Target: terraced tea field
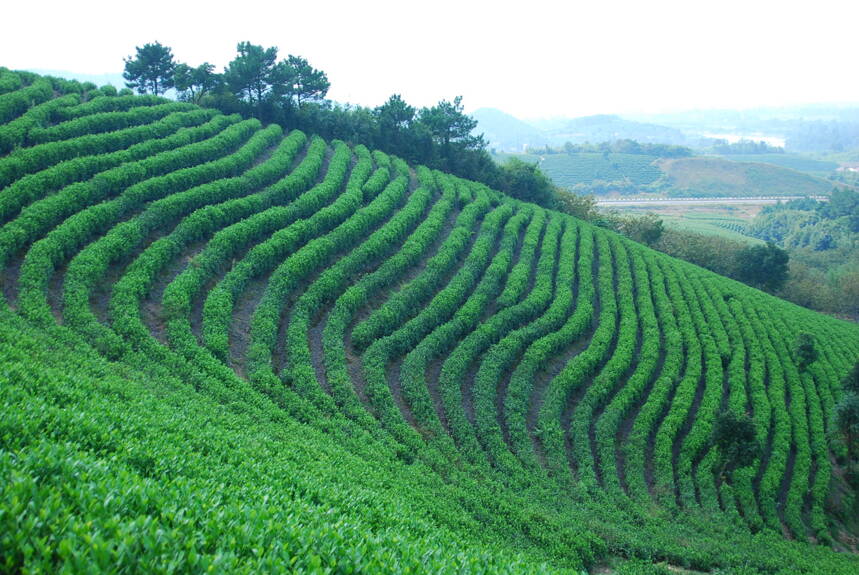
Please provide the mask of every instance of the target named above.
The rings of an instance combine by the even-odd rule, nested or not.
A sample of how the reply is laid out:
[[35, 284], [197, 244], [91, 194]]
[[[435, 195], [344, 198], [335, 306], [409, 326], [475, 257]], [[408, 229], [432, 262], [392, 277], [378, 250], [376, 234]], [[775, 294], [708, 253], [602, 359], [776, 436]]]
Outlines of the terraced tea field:
[[690, 158], [664, 159], [659, 161], [659, 167], [665, 175], [665, 183], [672, 188], [668, 195], [675, 197], [697, 197], [701, 196], [732, 197], [807, 196], [821, 196], [828, 195], [833, 187], [830, 181], [777, 164], [746, 161], [739, 161], [739, 157], [731, 156], [731, 160], [723, 159], [713, 156], [703, 156]]
[[[0, 351], [4, 359], [0, 469], [14, 477], [7, 494], [32, 504], [0, 521], [22, 520], [2, 543], [5, 571], [36, 564], [56, 568], [76, 555], [104, 567], [145, 557], [174, 557], [180, 570], [203, 570], [224, 555], [239, 566], [369, 571], [534, 572], [585, 569], [613, 556], [740, 573], [856, 573], [859, 558], [830, 550], [836, 531], [827, 506], [836, 475], [831, 411], [841, 392], [839, 380], [859, 356], [859, 327], [809, 312], [565, 215], [511, 199], [490, 189], [365, 149], [157, 98], [106, 94], [50, 80], [0, 72], [0, 268], [4, 305]], [[762, 452], [751, 466], [721, 474], [711, 434], [719, 410], [751, 415]], [[813, 334], [820, 359], [800, 369], [792, 345], [801, 331]], [[124, 501], [117, 511], [79, 502], [92, 484]], [[56, 521], [36, 521], [39, 496], [56, 503]], [[144, 515], [165, 533], [162, 544], [138, 534]], [[257, 529], [241, 527], [284, 508], [292, 514]], [[81, 468], [83, 481], [52, 492], [51, 477], [71, 477]], [[95, 545], [80, 533], [87, 520], [101, 526]], [[158, 495], [134, 499], [122, 484]], [[42, 536], [57, 544], [24, 551]]]
[[733, 154], [729, 156], [723, 156], [724, 159], [737, 162], [770, 164], [789, 169], [807, 173], [820, 177], [825, 177], [838, 169], [839, 165], [837, 162], [815, 159], [804, 155], [785, 153], [772, 153], [768, 154], [751, 154], [745, 155], [737, 154]]
[[641, 186], [654, 183], [663, 175], [657, 164], [658, 157], [646, 155], [615, 153], [582, 153], [566, 154], [546, 154], [540, 164], [541, 169], [558, 185], [564, 188], [570, 188], [578, 184], [591, 184], [597, 180], [607, 182], [624, 181]]

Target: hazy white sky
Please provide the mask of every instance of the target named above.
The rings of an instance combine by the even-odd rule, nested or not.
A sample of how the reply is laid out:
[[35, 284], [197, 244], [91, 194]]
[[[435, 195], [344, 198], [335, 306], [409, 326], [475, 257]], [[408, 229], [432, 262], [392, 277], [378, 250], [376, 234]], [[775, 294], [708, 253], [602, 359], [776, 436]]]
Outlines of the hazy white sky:
[[480, 107], [496, 107], [521, 117], [669, 111], [673, 109], [745, 107], [859, 100], [859, 4], [850, 0], [790, 1], [748, 0], [556, 1], [480, 2], [436, 0], [426, 2], [353, 0], [256, 2], [251, 0], [224, 3], [175, 0], [115, 1], [35, 1], [3, 3], [0, 65], [15, 69], [38, 68], [98, 74], [122, 72], [122, 58], [134, 53], [135, 46], [156, 40], [171, 47], [177, 59], [195, 65], [206, 60], [221, 68], [233, 58], [238, 41], [278, 47], [281, 55], [299, 54], [329, 75], [331, 99], [371, 106], [379, 105], [393, 93], [401, 93], [408, 102], [421, 107], [462, 94], [468, 112]]

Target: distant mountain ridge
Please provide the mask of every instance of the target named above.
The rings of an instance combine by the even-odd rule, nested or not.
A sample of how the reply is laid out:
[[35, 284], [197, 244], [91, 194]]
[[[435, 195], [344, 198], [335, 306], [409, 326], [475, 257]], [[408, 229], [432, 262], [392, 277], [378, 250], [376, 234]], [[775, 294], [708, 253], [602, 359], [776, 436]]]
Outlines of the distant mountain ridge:
[[492, 148], [496, 148], [502, 151], [524, 151], [526, 147], [542, 146], [549, 143], [549, 139], [543, 131], [526, 122], [495, 108], [481, 108], [473, 112], [472, 117], [478, 121], [477, 133], [482, 133]]
[[614, 114], [600, 114], [573, 118], [559, 117], [523, 120], [495, 108], [480, 108], [472, 114], [478, 121], [477, 134], [484, 133], [490, 147], [500, 152], [522, 152], [526, 148], [538, 148], [546, 145], [558, 147], [566, 143], [597, 143], [626, 139], [647, 143], [658, 143], [707, 148], [711, 146], [715, 138], [735, 141], [742, 138], [768, 141], [789, 151], [804, 153], [827, 153], [847, 151], [859, 147], [859, 105], [832, 106], [822, 104], [791, 108], [764, 108], [749, 110], [696, 110], [659, 114], [622, 116]]
[[536, 148], [546, 146], [560, 146], [567, 142], [578, 143], [595, 143], [626, 139], [630, 139], [646, 143], [661, 143], [683, 145], [689, 142], [683, 132], [677, 129], [660, 125], [628, 120], [616, 115], [601, 114], [576, 118], [556, 118], [549, 120], [541, 120], [537, 126], [494, 108], [480, 108], [471, 115], [479, 122], [475, 133], [484, 135], [490, 147], [498, 151], [521, 152], [528, 148]]
[[575, 143], [612, 141], [627, 139], [635, 140], [644, 143], [662, 143], [678, 145], [686, 144], [687, 140], [684, 134], [679, 130], [660, 125], [627, 120], [615, 115], [604, 114], [575, 118], [569, 121], [562, 127], [551, 132], [552, 139]]

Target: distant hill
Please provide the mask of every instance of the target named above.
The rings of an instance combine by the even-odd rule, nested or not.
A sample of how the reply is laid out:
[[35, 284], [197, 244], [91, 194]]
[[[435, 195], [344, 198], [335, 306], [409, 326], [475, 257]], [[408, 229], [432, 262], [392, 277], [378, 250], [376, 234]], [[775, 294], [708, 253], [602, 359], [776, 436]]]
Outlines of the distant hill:
[[710, 130], [716, 130], [728, 127], [746, 131], [754, 131], [770, 129], [782, 129], [791, 122], [830, 121], [853, 122], [859, 121], [859, 103], [846, 103], [844, 104], [813, 104], [789, 107], [765, 107], [741, 110], [730, 109], [690, 110], [658, 114], [630, 115], [631, 120], [656, 123], [681, 129], [694, 128]]
[[779, 139], [787, 151], [800, 152], [828, 153], [845, 151], [859, 147], [859, 106], [855, 103], [821, 104], [776, 108], [759, 108], [743, 110], [693, 110], [652, 115], [630, 116], [635, 120], [669, 126], [682, 131], [694, 141], [703, 137], [745, 137], [751, 139]]
[[479, 122], [475, 133], [483, 133], [492, 148], [505, 152], [523, 152], [526, 147], [532, 149], [547, 146], [559, 147], [568, 142], [579, 144], [587, 142], [596, 143], [626, 139], [635, 140], [642, 143], [656, 143], [682, 145], [687, 143], [687, 138], [680, 130], [660, 125], [627, 120], [615, 115], [596, 115], [577, 118], [556, 118], [549, 120], [539, 120], [532, 123], [524, 121], [502, 111], [492, 108], [480, 108], [471, 115]]
[[736, 154], [724, 157], [724, 159], [736, 162], [752, 162], [769, 164], [818, 176], [823, 176], [836, 170], [840, 165], [836, 162], [816, 159], [806, 156], [797, 154], [775, 153], [770, 154]]
[[546, 155], [540, 165], [541, 169], [558, 185], [567, 188], [580, 184], [591, 184], [598, 180], [606, 182], [625, 181], [641, 186], [654, 183], [663, 175], [656, 163], [658, 159], [656, 156], [612, 153], [607, 154], [593, 153], [577, 153], [575, 154], [558, 154]]
[[[576, 186], [580, 193], [607, 194], [638, 194], [655, 193], [673, 196], [765, 196], [828, 195], [832, 189], [833, 183], [810, 173], [775, 164], [779, 157], [788, 165], [823, 168], [837, 164], [812, 160], [803, 163], [801, 156], [782, 154], [763, 155], [759, 161], [736, 161], [713, 156], [701, 156], [689, 158], [661, 158], [653, 155], [610, 153], [557, 153], [544, 155], [528, 154], [497, 154], [497, 161], [504, 162], [511, 156], [539, 164], [541, 169], [556, 185], [569, 190]], [[758, 156], [742, 156], [742, 160], [753, 160]]]
[[578, 143], [613, 141], [623, 139], [630, 139], [645, 143], [662, 143], [680, 145], [685, 144], [687, 140], [683, 133], [679, 130], [660, 125], [627, 120], [615, 115], [595, 115], [572, 119], [562, 127], [550, 133], [551, 137], [554, 141]]
[[[848, 151], [859, 147], [859, 108], [810, 107], [797, 109], [735, 110], [702, 110], [660, 115], [623, 117], [609, 114], [594, 115], [575, 118], [545, 118], [525, 121], [494, 108], [481, 108], [472, 114], [479, 124], [475, 132], [484, 134], [491, 147], [502, 152], [523, 152], [526, 147], [533, 149], [545, 146], [559, 147], [568, 142], [575, 144], [609, 142], [626, 139], [642, 142], [691, 146], [702, 150], [711, 147], [716, 138], [734, 141], [743, 138], [756, 141], [761, 140], [795, 153], [828, 153]], [[823, 165], [808, 169], [808, 162], [788, 166], [805, 171], [827, 171]], [[775, 158], [766, 162], [785, 165]]]
[[517, 151], [523, 151], [527, 147], [543, 146], [549, 142], [548, 138], [543, 131], [513, 116], [495, 108], [482, 108], [475, 111], [471, 116], [478, 121], [477, 133], [483, 133], [491, 148], [496, 148], [500, 150]]
[[754, 162], [738, 162], [712, 157], [697, 157], [693, 158], [661, 159], [658, 164], [664, 173], [666, 182], [673, 190], [673, 195], [753, 196], [786, 195], [825, 195], [830, 193], [833, 184], [822, 179], [793, 170], [769, 164]]

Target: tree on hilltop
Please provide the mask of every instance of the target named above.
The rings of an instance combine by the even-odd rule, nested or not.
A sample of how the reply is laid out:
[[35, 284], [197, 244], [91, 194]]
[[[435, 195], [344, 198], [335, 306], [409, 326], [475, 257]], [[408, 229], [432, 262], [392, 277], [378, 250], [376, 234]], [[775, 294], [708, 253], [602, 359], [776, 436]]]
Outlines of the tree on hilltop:
[[258, 45], [254, 45], [249, 42], [240, 42], [237, 46], [237, 57], [229, 63], [224, 72], [224, 79], [231, 92], [240, 99], [259, 109], [264, 101], [272, 95], [282, 91], [287, 79], [285, 73], [284, 67], [277, 63], [277, 47], [264, 48]]
[[130, 56], [124, 59], [125, 67], [123, 74], [127, 87], [134, 89], [141, 94], [151, 93], [155, 95], [161, 94], [174, 86], [174, 72], [175, 64], [171, 49], [157, 42], [151, 44], [147, 43], [142, 47], [136, 47], [136, 55], [134, 59]]
[[382, 105], [377, 107], [374, 111], [381, 125], [392, 130], [406, 130], [415, 117], [416, 111], [414, 107], [410, 105], [398, 94], [394, 94]]
[[318, 101], [324, 99], [330, 87], [330, 83], [325, 72], [312, 67], [306, 59], [298, 56], [289, 55], [287, 60], [283, 63], [285, 67], [285, 74], [288, 84], [286, 92], [289, 97], [293, 99], [298, 108], [301, 108], [303, 103], [310, 101]]
[[393, 94], [383, 105], [376, 107], [373, 111], [378, 127], [378, 137], [382, 145], [389, 147], [395, 153], [404, 157], [409, 157], [411, 153], [409, 142], [411, 138], [412, 125], [416, 116], [416, 109], [410, 105], [398, 94]]
[[433, 107], [422, 109], [419, 115], [419, 122], [428, 128], [434, 142], [438, 146], [443, 163], [449, 171], [455, 171], [456, 156], [463, 151], [485, 149], [486, 144], [482, 136], [475, 136], [471, 133], [477, 126], [477, 121], [464, 113], [462, 102], [462, 96], [456, 96], [452, 102], [443, 100]]
[[430, 130], [435, 140], [445, 148], [449, 148], [456, 143], [467, 147], [476, 142], [481, 137], [476, 137], [471, 134], [472, 130], [477, 127], [478, 122], [463, 112], [462, 96], [456, 96], [452, 102], [445, 100], [440, 101], [437, 105], [431, 108], [425, 108], [421, 111], [420, 119]]
[[224, 80], [230, 92], [240, 100], [256, 109], [256, 116], [274, 118], [281, 117], [278, 112], [299, 110], [308, 102], [319, 101], [324, 99], [330, 86], [327, 76], [323, 71], [313, 68], [306, 59], [290, 54], [286, 60], [277, 61], [278, 47], [266, 48], [246, 42], [240, 42], [237, 47], [237, 57], [229, 63], [224, 72]]
[[219, 75], [214, 72], [214, 65], [205, 62], [195, 68], [183, 63], [176, 64], [174, 71], [174, 85], [179, 95], [180, 100], [199, 104], [204, 96], [214, 91], [221, 84], [221, 79]]

